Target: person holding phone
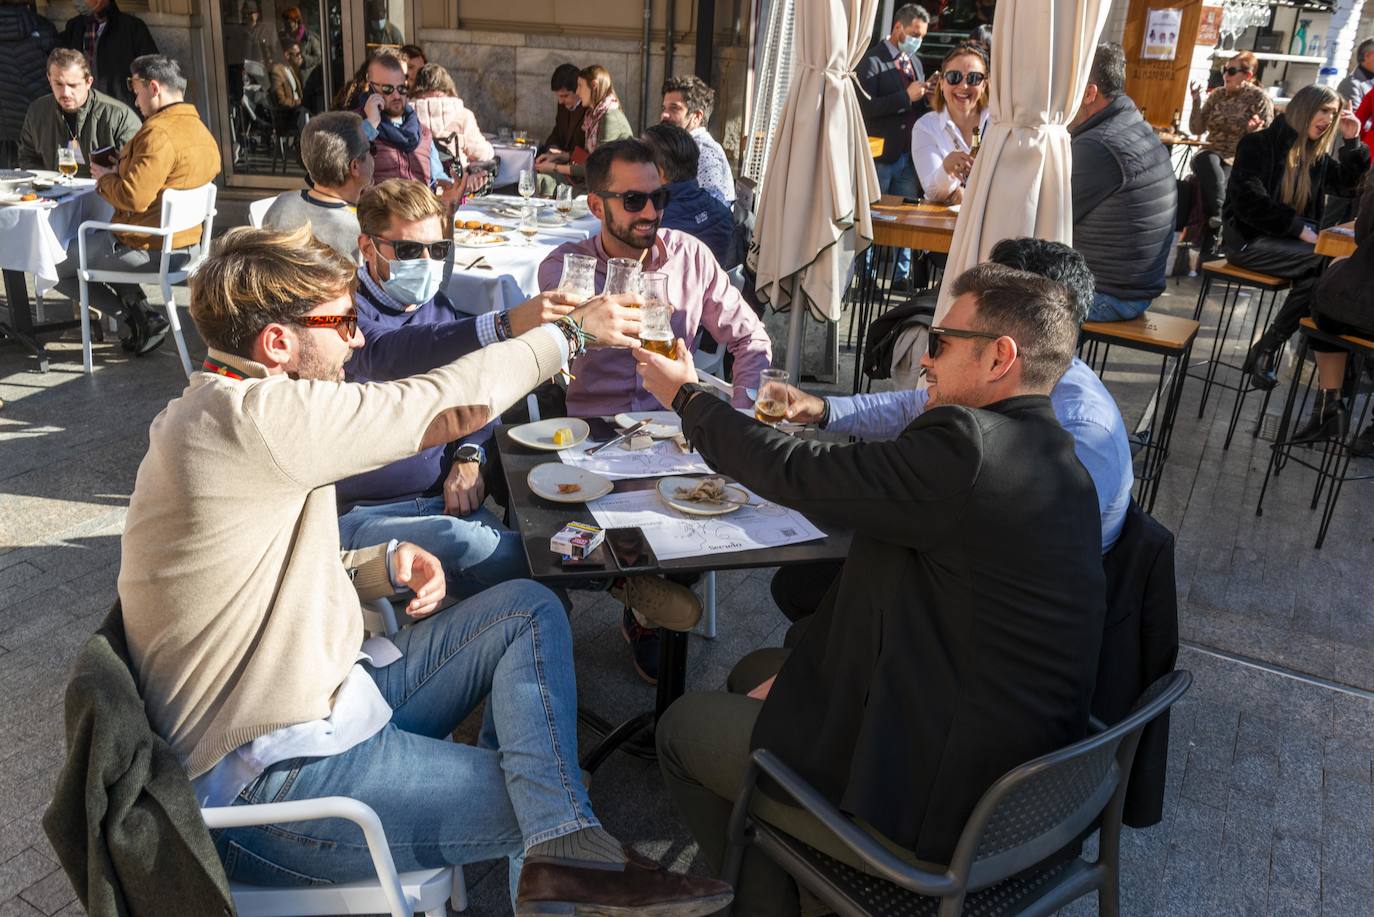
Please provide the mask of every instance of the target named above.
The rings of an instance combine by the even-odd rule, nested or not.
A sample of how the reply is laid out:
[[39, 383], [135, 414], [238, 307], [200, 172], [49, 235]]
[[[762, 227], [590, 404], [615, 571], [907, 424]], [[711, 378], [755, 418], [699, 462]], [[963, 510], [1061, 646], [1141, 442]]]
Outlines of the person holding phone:
[[406, 178], [420, 181], [434, 189], [447, 199], [455, 198], [462, 193], [462, 183], [456, 183], [446, 174], [434, 137], [420, 119], [415, 108], [409, 104], [405, 64], [397, 52], [386, 48], [372, 53], [366, 68], [367, 83], [359, 107], [367, 137], [373, 143], [374, 182], [392, 178]]
[[[93, 88], [93, 77], [85, 57], [81, 52], [59, 47], [48, 54], [47, 78], [51, 93], [30, 103], [20, 131], [17, 164], [19, 168], [56, 170], [58, 148], [70, 148], [75, 153], [79, 176], [89, 176], [93, 155], [97, 150], [108, 149], [119, 150], [135, 136], [142, 124], [136, 113], [121, 101]], [[114, 166], [112, 157], [104, 162], [107, 168]]]

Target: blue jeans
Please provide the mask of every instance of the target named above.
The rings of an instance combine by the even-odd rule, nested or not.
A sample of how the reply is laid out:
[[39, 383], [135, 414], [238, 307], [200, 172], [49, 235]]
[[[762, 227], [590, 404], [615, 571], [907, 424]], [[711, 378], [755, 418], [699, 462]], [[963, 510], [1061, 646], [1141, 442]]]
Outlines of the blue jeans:
[[1088, 316], [1088, 320], [1103, 322], [1131, 320], [1144, 313], [1153, 300], [1123, 300], [1101, 292], [1096, 292]]
[[[910, 153], [906, 152], [894, 162], [888, 163], [875, 162], [880, 191], [884, 193], [914, 198], [918, 193], [918, 183]], [[901, 249], [898, 254], [894, 278], [905, 278], [909, 276], [911, 264], [911, 253], [909, 249]]]
[[464, 517], [445, 515], [442, 495], [379, 505], [356, 506], [340, 517], [341, 546], [347, 550], [388, 543], [392, 538], [413, 543], [436, 556], [444, 566], [448, 595], [467, 598], [491, 586], [530, 575], [518, 534], [505, 528], [493, 514], [484, 508]]
[[[398, 870], [407, 871], [509, 857], [512, 900], [525, 852], [535, 844], [599, 824], [582, 783], [577, 754], [576, 697], [571, 630], [562, 605], [548, 589], [524, 579], [495, 587], [404, 629], [393, 640], [405, 656], [386, 668], [368, 669], [393, 711], [392, 721], [377, 734], [342, 754], [329, 757], [288, 759], [270, 767], [243, 790], [234, 805], [280, 802], [341, 794], [363, 801], [378, 813]], [[324, 820], [213, 831], [217, 850], [231, 880], [270, 886], [325, 884], [354, 881], [375, 875], [361, 831], [349, 821]], [[447, 738], [485, 696], [498, 747], [493, 749], [452, 742]]]

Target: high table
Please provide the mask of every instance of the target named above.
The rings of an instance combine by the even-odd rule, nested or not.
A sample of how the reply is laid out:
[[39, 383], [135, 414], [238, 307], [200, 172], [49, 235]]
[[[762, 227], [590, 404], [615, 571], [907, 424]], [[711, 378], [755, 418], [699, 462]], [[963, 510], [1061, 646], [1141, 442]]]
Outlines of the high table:
[[[505, 427], [497, 429], [496, 439], [509, 496], [510, 525], [519, 533], [533, 580], [547, 584], [564, 585], [611, 578], [619, 575], [614, 566], [599, 568], [564, 568], [549, 546], [551, 536], [570, 521], [599, 525], [585, 504], [553, 503], [535, 495], [526, 484], [529, 471], [541, 464], [560, 461], [556, 452], [532, 450], [513, 441]], [[591, 772], [615, 749], [654, 724], [671, 703], [685, 692], [688, 634], [660, 629], [659, 677], [654, 708], [616, 726], [590, 712], [580, 711], [582, 722], [604, 738], [583, 756], [581, 766]], [[827, 533], [823, 540], [766, 549], [666, 560], [646, 573], [686, 573], [792, 565], [841, 560], [848, 554], [850, 534], [817, 526]], [[651, 489], [656, 486], [657, 478], [615, 480], [615, 492]], [[591, 439], [606, 440], [615, 434], [608, 420], [590, 417]], [[626, 750], [645, 758], [653, 755], [651, 740], [647, 745], [628, 746]]]
[[[1320, 231], [1315, 250], [1316, 254], [1334, 258], [1347, 257], [1355, 253], [1357, 246], [1353, 233], [1354, 227], [1354, 221]], [[1348, 232], [1338, 232], [1334, 229], [1343, 229]]]
[[0, 335], [21, 344], [37, 357], [39, 370], [45, 372], [49, 369], [48, 355], [36, 335], [79, 327], [79, 320], [34, 324], [24, 274], [33, 274], [40, 290], [57, 282], [59, 264], [66, 260], [67, 247], [75, 238], [82, 223], [89, 220], [109, 221], [114, 209], [95, 192], [94, 181], [77, 178], [71, 192], [55, 203], [46, 201], [0, 205], [0, 265], [9, 313], [8, 322], [0, 322]]

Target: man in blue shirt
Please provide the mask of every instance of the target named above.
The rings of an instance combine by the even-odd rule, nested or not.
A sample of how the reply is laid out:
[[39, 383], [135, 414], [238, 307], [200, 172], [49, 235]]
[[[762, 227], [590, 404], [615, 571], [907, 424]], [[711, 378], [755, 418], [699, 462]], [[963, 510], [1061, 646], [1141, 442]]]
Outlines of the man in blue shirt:
[[734, 226], [731, 208], [701, 187], [698, 178], [701, 151], [689, 132], [671, 123], [661, 122], [645, 129], [641, 138], [653, 151], [659, 171], [670, 193], [668, 204], [662, 212], [660, 228], [677, 229], [696, 237], [710, 248], [723, 269], [728, 270], [735, 266], [730, 263]]
[[[1093, 371], [1076, 357], [1049, 395], [1057, 418], [1074, 439], [1075, 454], [1090, 475], [1097, 490], [1101, 518], [1103, 555], [1109, 551], [1121, 533], [1134, 484], [1130, 446], [1124, 422], [1113, 398]], [[787, 419], [804, 423], [819, 423], [824, 431], [880, 440], [895, 438], [926, 409], [926, 390], [908, 390], [822, 398], [792, 388]], [[1068, 287], [1080, 325], [1093, 303], [1093, 276], [1080, 253], [1060, 243], [1024, 238], [998, 242], [988, 260], [1043, 276]], [[794, 621], [813, 612], [839, 571], [840, 564], [781, 568], [772, 583], [773, 596], [783, 612]]]

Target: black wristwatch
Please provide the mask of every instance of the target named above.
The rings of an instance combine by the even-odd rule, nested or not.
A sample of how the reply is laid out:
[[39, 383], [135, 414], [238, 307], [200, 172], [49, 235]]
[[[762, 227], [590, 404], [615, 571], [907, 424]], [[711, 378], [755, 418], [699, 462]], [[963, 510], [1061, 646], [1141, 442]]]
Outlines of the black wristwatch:
[[455, 450], [454, 457], [454, 462], [459, 463], [470, 463], [475, 462], [480, 466], [486, 464], [486, 457], [484, 449], [479, 445], [470, 443], [461, 445]]
[[673, 399], [671, 407], [677, 414], [681, 415], [687, 404], [694, 394], [701, 393], [714, 396], [714, 389], [709, 386], [699, 383], [688, 383], [681, 386]]

